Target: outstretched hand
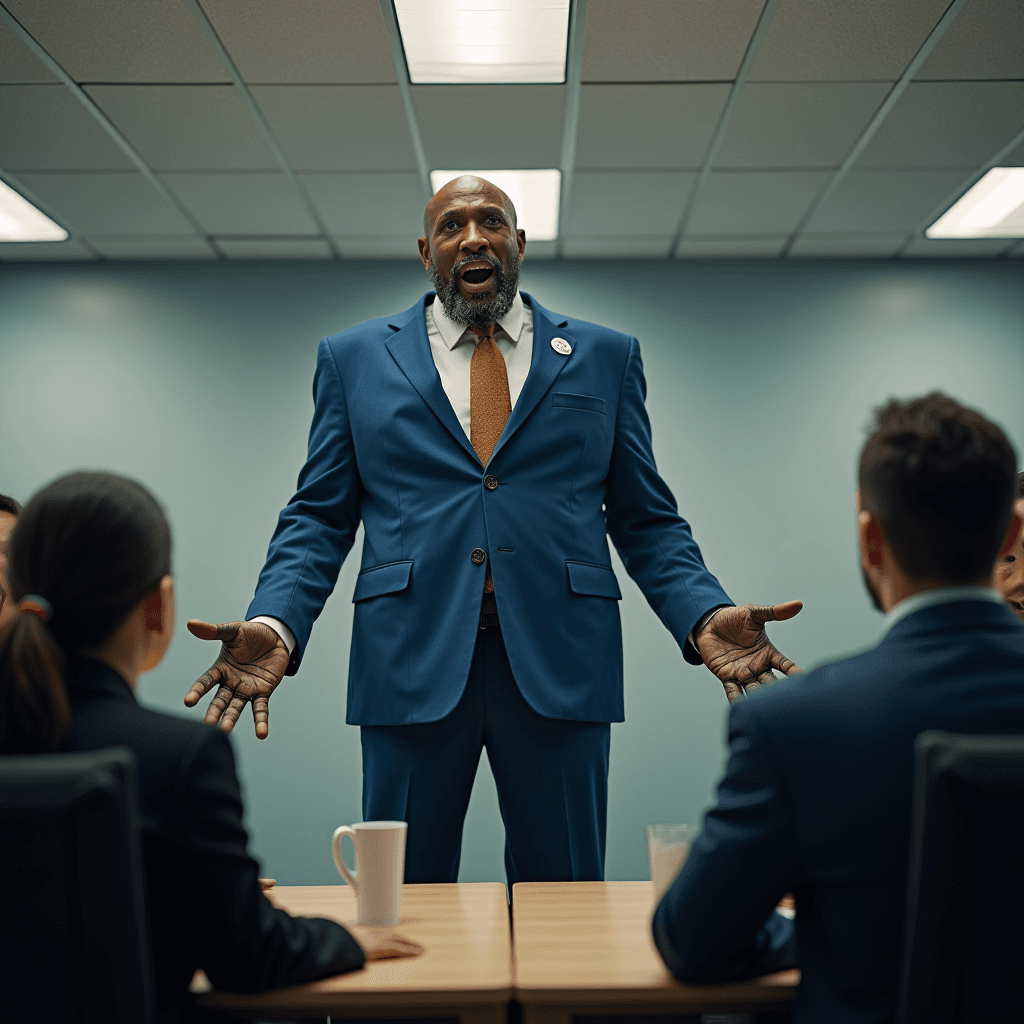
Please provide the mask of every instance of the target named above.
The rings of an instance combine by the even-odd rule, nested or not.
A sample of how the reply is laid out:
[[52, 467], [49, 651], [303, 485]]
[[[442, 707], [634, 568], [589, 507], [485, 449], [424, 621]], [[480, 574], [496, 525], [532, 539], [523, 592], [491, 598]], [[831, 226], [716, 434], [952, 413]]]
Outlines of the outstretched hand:
[[718, 610], [694, 640], [706, 666], [721, 680], [730, 703], [741, 695], [743, 691], [760, 687], [775, 678], [772, 669], [777, 669], [788, 676], [803, 671], [782, 653], [768, 640], [765, 628], [767, 621], [784, 621], [797, 615], [803, 606], [801, 601], [791, 601], [771, 606], [744, 605], [736, 607], [724, 607]]
[[187, 626], [190, 632], [202, 640], [221, 640], [221, 650], [214, 664], [191, 686], [184, 699], [185, 706], [192, 707], [215, 686], [220, 685], [206, 712], [205, 721], [219, 726], [226, 732], [230, 732], [247, 703], [251, 703], [256, 735], [261, 739], [267, 738], [269, 730], [269, 698], [283, 677], [289, 661], [289, 654], [285, 643], [269, 625], [257, 622], [230, 622], [217, 625], [200, 620], [189, 620]]

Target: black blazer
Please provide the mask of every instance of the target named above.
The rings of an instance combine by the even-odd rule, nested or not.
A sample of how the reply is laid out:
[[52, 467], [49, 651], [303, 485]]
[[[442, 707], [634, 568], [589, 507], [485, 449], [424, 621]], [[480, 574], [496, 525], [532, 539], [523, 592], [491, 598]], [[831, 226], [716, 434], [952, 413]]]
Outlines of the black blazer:
[[248, 854], [242, 802], [231, 747], [225, 735], [212, 726], [167, 715], [139, 706], [129, 685], [112, 669], [94, 660], [72, 659], [70, 689], [74, 733], [68, 749], [82, 751], [123, 744], [137, 753], [144, 857], [155, 968], [156, 1005], [161, 1018], [174, 1021], [195, 969], [202, 968], [217, 989], [250, 992], [341, 973], [363, 966], [363, 950], [343, 927], [325, 919], [297, 918], [273, 907], [259, 889], [257, 862]]
[[787, 890], [796, 894], [795, 953], [803, 974], [793, 1015], [796, 1022], [840, 1021], [863, 1024], [892, 1021], [905, 910], [915, 736], [930, 728], [970, 734], [1024, 733], [1024, 630], [1005, 604], [967, 599], [922, 608], [898, 621], [876, 648], [780, 683], [732, 706], [729, 727], [730, 756], [716, 801], [684, 867], [655, 912], [653, 934], [666, 964], [679, 979], [695, 982], [732, 981], [792, 964], [792, 924], [771, 910]]

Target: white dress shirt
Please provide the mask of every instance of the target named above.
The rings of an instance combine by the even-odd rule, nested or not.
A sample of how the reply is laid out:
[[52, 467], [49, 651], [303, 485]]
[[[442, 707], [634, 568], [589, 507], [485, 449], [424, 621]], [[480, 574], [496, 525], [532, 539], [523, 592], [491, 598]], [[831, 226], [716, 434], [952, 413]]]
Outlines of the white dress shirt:
[[[445, 392], [454, 411], [467, 436], [471, 437], [470, 366], [478, 335], [449, 318], [440, 302], [435, 301], [425, 307], [425, 320], [432, 356]], [[531, 367], [533, 342], [533, 314], [517, 290], [510, 312], [499, 321], [494, 339], [505, 360], [511, 405], [514, 409]], [[285, 623], [273, 616], [255, 616], [252, 621], [266, 623], [284, 640], [290, 656], [296, 643], [293, 633]]]
[[990, 601], [1001, 605], [1005, 601], [993, 588], [985, 586], [957, 586], [930, 589], [914, 594], [895, 605], [886, 616], [883, 623], [883, 636], [887, 634], [897, 623], [907, 616], [925, 608], [945, 603], [960, 601]]

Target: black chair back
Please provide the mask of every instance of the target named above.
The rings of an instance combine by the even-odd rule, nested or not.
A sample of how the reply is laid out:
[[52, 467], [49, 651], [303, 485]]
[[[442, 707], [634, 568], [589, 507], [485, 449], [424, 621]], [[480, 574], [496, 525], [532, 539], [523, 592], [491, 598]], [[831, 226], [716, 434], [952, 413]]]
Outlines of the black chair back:
[[917, 737], [907, 909], [896, 1021], [900, 1024], [948, 1024], [1024, 1020], [1024, 736], [973, 736], [931, 731]]
[[151, 958], [140, 842], [135, 753], [118, 747], [88, 753], [0, 757], [0, 1004], [3, 1018], [12, 1022], [73, 1021], [88, 1024], [148, 1024], [155, 1019]]

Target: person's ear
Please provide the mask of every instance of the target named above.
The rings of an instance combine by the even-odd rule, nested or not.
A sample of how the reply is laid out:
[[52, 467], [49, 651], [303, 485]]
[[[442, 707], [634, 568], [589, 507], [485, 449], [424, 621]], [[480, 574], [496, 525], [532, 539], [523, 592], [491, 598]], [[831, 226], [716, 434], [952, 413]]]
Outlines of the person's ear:
[[883, 563], [886, 544], [881, 528], [877, 520], [871, 512], [862, 509], [858, 515], [858, 531], [861, 560], [865, 568], [879, 568]]
[[162, 590], [162, 585], [144, 600], [143, 607], [144, 624], [147, 632], [162, 633], [164, 614]]
[[143, 601], [144, 624], [147, 631], [148, 648], [140, 672], [148, 672], [160, 664], [171, 642], [176, 618], [176, 596], [172, 576], [166, 575], [161, 579], [156, 591]]
[[418, 248], [424, 268], [429, 272], [431, 264], [431, 257], [429, 243], [426, 237], [422, 237], [418, 239]]
[[1001, 556], [1007, 553], [1016, 542], [1021, 532], [1022, 526], [1022, 518], [1014, 512], [1009, 525], [1002, 546], [999, 551], [998, 555]]
[[518, 251], [520, 259], [521, 260], [525, 259], [526, 236], [524, 229], [517, 229], [517, 239]]

